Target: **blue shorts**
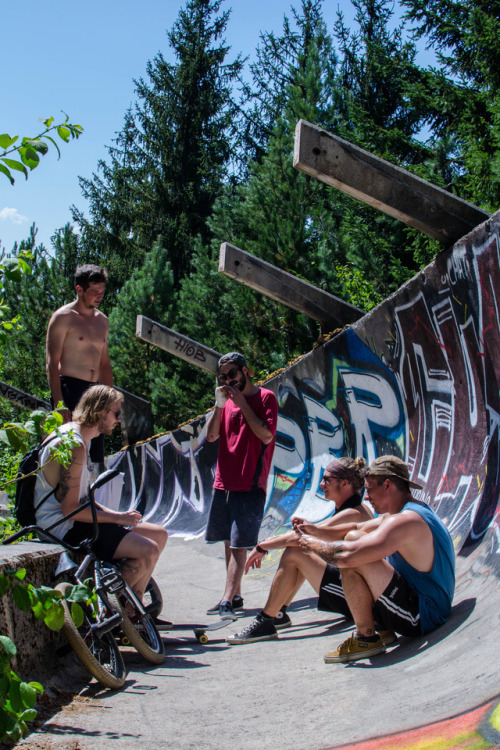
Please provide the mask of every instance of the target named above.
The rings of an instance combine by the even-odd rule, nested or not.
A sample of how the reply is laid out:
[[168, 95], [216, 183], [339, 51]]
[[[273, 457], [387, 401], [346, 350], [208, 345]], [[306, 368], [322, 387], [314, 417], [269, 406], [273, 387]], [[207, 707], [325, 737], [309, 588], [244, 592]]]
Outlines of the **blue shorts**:
[[209, 515], [205, 536], [205, 540], [210, 543], [219, 542], [229, 542], [231, 548], [239, 548], [252, 549], [258, 542], [258, 537], [263, 517], [266, 495], [265, 490], [257, 489], [246, 492], [226, 491], [215, 488]]

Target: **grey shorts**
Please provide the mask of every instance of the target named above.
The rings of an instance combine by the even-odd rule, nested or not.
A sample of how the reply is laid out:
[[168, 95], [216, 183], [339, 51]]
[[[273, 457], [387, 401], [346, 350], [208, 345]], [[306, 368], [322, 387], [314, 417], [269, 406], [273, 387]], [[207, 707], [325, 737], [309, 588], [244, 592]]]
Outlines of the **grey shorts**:
[[205, 536], [205, 540], [210, 543], [221, 542], [229, 542], [231, 548], [240, 548], [251, 549], [257, 544], [264, 511], [266, 496], [264, 490], [258, 489], [246, 492], [227, 491], [215, 489], [210, 509]]

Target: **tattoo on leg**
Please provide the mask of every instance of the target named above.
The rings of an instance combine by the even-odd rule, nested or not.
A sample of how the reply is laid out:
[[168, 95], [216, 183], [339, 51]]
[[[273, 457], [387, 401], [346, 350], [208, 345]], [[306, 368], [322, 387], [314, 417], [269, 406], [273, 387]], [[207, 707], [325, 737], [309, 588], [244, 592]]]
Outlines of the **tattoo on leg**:
[[139, 572], [139, 568], [137, 566], [133, 566], [130, 562], [126, 561], [121, 565], [121, 569], [129, 572], [135, 574]]

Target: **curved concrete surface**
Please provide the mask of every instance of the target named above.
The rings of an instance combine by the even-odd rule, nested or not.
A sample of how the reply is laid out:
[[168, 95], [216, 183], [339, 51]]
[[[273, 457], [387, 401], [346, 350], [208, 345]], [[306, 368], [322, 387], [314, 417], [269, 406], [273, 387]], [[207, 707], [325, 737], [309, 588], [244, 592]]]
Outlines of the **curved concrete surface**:
[[[332, 717], [336, 727], [329, 744], [323, 731], [297, 743], [296, 747], [319, 748], [371, 738], [443, 721], [477, 708], [470, 721], [498, 735], [498, 713], [487, 719], [498, 703], [489, 704], [499, 693], [497, 632], [499, 605], [499, 531], [500, 311], [500, 214], [496, 214], [436, 260], [375, 310], [286, 369], [265, 384], [277, 393], [280, 405], [277, 446], [268, 488], [268, 502], [262, 537], [283, 527], [295, 512], [316, 522], [330, 511], [318, 488], [323, 469], [332, 455], [365, 455], [368, 461], [383, 453], [399, 454], [410, 464], [412, 477], [426, 486], [420, 497], [434, 507], [449, 526], [457, 554], [457, 583], [453, 614], [448, 624], [425, 638], [400, 643], [377, 660], [328, 670]], [[204, 531], [217, 447], [205, 441], [205, 416], [182, 428], [115, 455], [108, 463], [126, 473], [121, 507], [138, 507], [148, 519], [163, 523], [174, 535], [197, 537]], [[201, 539], [193, 544], [187, 587], [205, 560]], [[412, 744], [408, 734], [408, 744], [369, 744], [362, 747], [420, 747], [421, 739]], [[303, 694], [303, 711], [308, 713], [307, 693]], [[250, 650], [267, 646], [240, 647], [252, 658]], [[220, 581], [213, 581], [216, 597]], [[286, 679], [298, 679], [291, 671]], [[314, 609], [307, 616], [315, 620]]]

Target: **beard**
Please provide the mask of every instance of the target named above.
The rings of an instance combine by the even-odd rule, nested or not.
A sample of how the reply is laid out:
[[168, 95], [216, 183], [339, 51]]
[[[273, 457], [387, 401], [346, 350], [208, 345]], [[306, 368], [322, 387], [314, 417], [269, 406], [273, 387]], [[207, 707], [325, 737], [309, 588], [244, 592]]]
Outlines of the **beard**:
[[241, 391], [243, 391], [246, 386], [247, 382], [247, 380], [246, 376], [242, 371], [241, 376], [241, 381], [236, 381], [236, 380], [228, 384], [232, 387], [236, 388]]

